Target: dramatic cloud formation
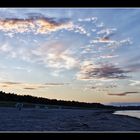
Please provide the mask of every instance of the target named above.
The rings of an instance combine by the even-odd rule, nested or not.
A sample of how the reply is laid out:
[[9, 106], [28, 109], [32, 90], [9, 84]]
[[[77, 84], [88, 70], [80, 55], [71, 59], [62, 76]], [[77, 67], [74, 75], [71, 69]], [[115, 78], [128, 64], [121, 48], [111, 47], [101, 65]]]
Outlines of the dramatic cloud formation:
[[108, 95], [119, 96], [126, 96], [128, 94], [136, 94], [140, 93], [140, 92], [125, 92], [121, 93], [113, 93], [115, 94], [111, 93], [108, 93]]
[[99, 66], [95, 65], [91, 64], [93, 63], [88, 62], [87, 64], [87, 62], [85, 63], [81, 66], [81, 70], [80, 71], [77, 75], [77, 79], [83, 80], [98, 79], [103, 78], [107, 79], [105, 78], [110, 79], [124, 79], [129, 77], [126, 75], [129, 71], [122, 70], [122, 69], [115, 66], [111, 64], [111, 65], [108, 64]]
[[[139, 31], [134, 29], [129, 30], [133, 25], [140, 26], [139, 24], [135, 22], [140, 13], [136, 10], [127, 10], [125, 14], [122, 14], [122, 10], [116, 9], [117, 10], [109, 9], [94, 9], [90, 8], [84, 9], [68, 9], [63, 8], [57, 9], [42, 8], [38, 9], [34, 8], [12, 9], [8, 8], [4, 10], [0, 9], [0, 81], [1, 79], [0, 86], [3, 90], [27, 93], [32, 94], [33, 92], [38, 95], [53, 98], [76, 99], [80, 100], [95, 101], [97, 100], [102, 102], [111, 100], [115, 101], [121, 99], [113, 97], [109, 98], [109, 96], [105, 94], [100, 98], [100, 93], [109, 93], [109, 95], [124, 96], [130, 94], [137, 94], [130, 91], [139, 91], [139, 87], [140, 83], [139, 78], [140, 63], [139, 46]], [[83, 90], [86, 94], [82, 95]], [[23, 82], [15, 82], [18, 80]], [[130, 98], [134, 100], [138, 98]], [[116, 12], [117, 14], [117, 21], [116, 18]], [[69, 83], [65, 83], [66, 80]], [[136, 16], [131, 16], [136, 14]], [[120, 22], [124, 20], [125, 22]]]
[[47, 34], [51, 32], [57, 31], [63, 29], [71, 28], [73, 26], [72, 22], [69, 22], [69, 20], [63, 19], [56, 20], [52, 18], [42, 17], [35, 16], [37, 17], [32, 17], [24, 19], [14, 18], [10, 18], [0, 19], [0, 30], [6, 32], [10, 32], [14, 34], [15, 33], [34, 32], [36, 34]]

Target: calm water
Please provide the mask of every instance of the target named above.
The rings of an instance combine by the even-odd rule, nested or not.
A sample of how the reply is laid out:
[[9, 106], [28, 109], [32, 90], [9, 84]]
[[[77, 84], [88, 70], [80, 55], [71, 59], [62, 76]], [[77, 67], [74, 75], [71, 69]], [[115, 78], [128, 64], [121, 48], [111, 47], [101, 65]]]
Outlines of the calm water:
[[134, 110], [136, 111], [132, 110], [134, 111], [128, 110], [130, 111], [117, 111], [113, 114], [126, 115], [134, 117], [140, 118], [140, 110]]

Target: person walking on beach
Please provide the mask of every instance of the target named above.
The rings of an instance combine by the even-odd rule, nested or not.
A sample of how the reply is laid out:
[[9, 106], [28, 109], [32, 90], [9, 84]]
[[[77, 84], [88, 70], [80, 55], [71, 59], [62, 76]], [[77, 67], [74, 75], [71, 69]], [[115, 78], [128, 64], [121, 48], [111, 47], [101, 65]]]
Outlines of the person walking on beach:
[[18, 103], [17, 102], [16, 107], [19, 111], [22, 109], [23, 105], [23, 103]]

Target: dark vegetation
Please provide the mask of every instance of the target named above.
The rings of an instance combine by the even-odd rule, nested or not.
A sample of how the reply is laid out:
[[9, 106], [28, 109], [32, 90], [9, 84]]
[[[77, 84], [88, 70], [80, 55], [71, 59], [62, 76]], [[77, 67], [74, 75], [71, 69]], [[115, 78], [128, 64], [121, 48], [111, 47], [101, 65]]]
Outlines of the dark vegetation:
[[[36, 104], [42, 105], [53, 106], [61, 106], [65, 107], [64, 106], [72, 108], [73, 107], [83, 108], [100, 109], [123, 110], [140, 110], [140, 106], [133, 106], [117, 107], [109, 105], [104, 105], [100, 103], [89, 103], [74, 101], [68, 101], [52, 99], [45, 98], [32, 96], [28, 95], [19, 95], [12, 93], [6, 93], [2, 91], [0, 91], [0, 107], [3, 104], [8, 102], [12, 107], [16, 102], [20, 102], [24, 103], [28, 108], [28, 104], [30, 107], [32, 107]], [[31, 104], [29, 105], [28, 103], [29, 103]], [[9, 106], [8, 103], [7, 106]]]

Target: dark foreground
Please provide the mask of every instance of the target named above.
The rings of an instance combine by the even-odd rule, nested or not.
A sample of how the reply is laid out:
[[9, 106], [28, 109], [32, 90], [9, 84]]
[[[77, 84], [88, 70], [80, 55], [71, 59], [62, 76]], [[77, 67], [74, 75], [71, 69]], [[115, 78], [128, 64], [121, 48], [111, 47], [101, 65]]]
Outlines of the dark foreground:
[[20, 111], [15, 108], [0, 107], [0, 131], [140, 131], [140, 119], [124, 116], [119, 115], [115, 115], [110, 112], [103, 110], [86, 110], [66, 109], [30, 109], [25, 108]]

